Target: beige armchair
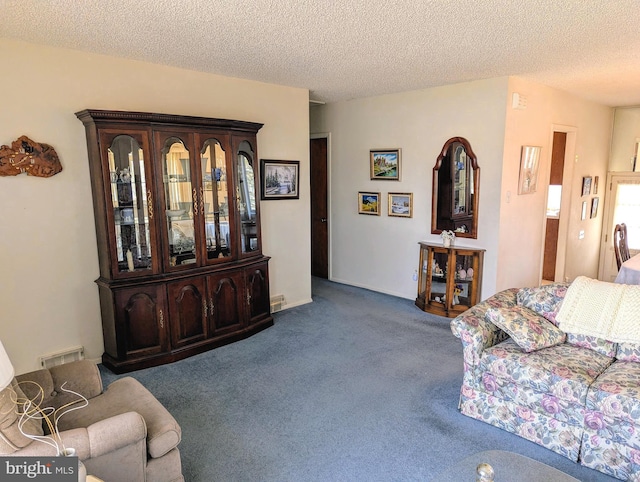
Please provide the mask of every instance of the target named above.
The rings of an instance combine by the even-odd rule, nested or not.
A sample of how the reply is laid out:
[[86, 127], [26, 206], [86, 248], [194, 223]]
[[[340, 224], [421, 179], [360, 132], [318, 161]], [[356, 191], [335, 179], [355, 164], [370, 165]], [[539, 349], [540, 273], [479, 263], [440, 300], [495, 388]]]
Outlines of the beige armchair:
[[[180, 455], [177, 447], [181, 439], [181, 428], [173, 417], [155, 397], [135, 379], [127, 377], [116, 380], [103, 391], [102, 381], [97, 367], [94, 363], [85, 360], [70, 363], [17, 376], [10, 387], [0, 393], [0, 455], [47, 456], [56, 454], [55, 448], [41, 442], [32, 440], [21, 434], [18, 428], [18, 416], [15, 412], [10, 390], [32, 400], [37, 394], [37, 385], [24, 382], [33, 381], [44, 389], [44, 398], [40, 406], [57, 408], [76, 399], [75, 395], [62, 391], [60, 387], [66, 382], [65, 388], [80, 393], [88, 399], [88, 406], [67, 413], [60, 420], [58, 426], [65, 447], [74, 448], [79, 459], [84, 463], [87, 473], [98, 477], [106, 482], [174, 482], [183, 481]], [[47, 428], [32, 420], [25, 425], [24, 430], [32, 434], [46, 434]]]

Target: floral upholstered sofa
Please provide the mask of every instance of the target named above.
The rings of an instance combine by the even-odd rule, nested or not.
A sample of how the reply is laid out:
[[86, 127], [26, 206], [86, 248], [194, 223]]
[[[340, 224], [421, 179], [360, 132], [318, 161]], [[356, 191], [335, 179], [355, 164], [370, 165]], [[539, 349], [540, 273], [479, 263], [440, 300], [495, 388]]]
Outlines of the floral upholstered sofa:
[[451, 321], [452, 333], [461, 340], [463, 347], [464, 372], [459, 408], [463, 414], [496, 426], [539, 444], [583, 465], [624, 480], [640, 481], [640, 344], [627, 342], [616, 343], [599, 337], [563, 332], [558, 326], [557, 316], [570, 285], [558, 283], [536, 288], [510, 289], [496, 294], [468, 310]]

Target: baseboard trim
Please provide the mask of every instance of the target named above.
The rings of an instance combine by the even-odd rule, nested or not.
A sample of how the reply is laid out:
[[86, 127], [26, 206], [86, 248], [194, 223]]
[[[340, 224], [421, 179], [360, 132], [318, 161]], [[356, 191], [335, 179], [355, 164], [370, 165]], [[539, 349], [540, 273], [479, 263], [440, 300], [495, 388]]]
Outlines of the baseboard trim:
[[305, 299], [291, 303], [288, 303], [284, 304], [282, 310], [280, 310], [280, 312], [285, 311], [288, 309], [307, 304], [312, 302], [314, 301], [310, 298], [306, 299]]
[[416, 298], [409, 297], [405, 294], [400, 293], [392, 291], [384, 290], [364, 284], [356, 283], [344, 280], [337, 278], [331, 278], [330, 281], [338, 283], [356, 287], [365, 289], [376, 292], [385, 294], [404, 299], [410, 300], [414, 300]]

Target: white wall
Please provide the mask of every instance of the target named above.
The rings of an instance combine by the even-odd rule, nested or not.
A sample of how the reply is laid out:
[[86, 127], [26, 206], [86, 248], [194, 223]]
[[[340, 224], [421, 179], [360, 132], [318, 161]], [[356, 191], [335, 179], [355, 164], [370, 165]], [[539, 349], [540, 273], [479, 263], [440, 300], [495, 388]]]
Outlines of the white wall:
[[[636, 107], [630, 108], [617, 108], [615, 112], [609, 169], [611, 171], [626, 171], [628, 172], [633, 170], [633, 159], [635, 155], [634, 151], [637, 140], [640, 139], [640, 108]], [[640, 172], [640, 159], [637, 164], [636, 170]]]
[[[564, 92], [519, 79], [506, 77], [319, 106], [311, 109], [311, 133], [331, 132], [331, 227], [332, 279], [411, 299], [415, 299], [417, 287], [411, 276], [418, 266], [418, 240], [440, 242], [440, 237], [430, 234], [432, 179], [432, 169], [445, 140], [455, 136], [466, 137], [477, 156], [480, 172], [479, 222], [478, 240], [458, 239], [457, 244], [486, 248], [482, 294], [484, 298], [504, 288], [536, 285], [540, 282], [546, 196], [553, 125], [561, 125], [571, 130], [578, 162], [570, 166], [572, 195], [568, 203], [569, 213], [565, 275], [571, 279], [581, 274], [596, 277], [602, 216], [602, 204], [596, 219], [579, 220], [582, 200], [590, 205], [593, 195], [580, 199], [582, 176], [596, 176], [605, 183], [613, 109], [576, 98]], [[369, 176], [369, 149], [402, 148], [402, 181], [370, 181]], [[533, 194], [518, 196], [520, 150], [523, 145], [543, 146], [538, 191]], [[410, 219], [387, 217], [387, 193], [391, 192], [414, 192], [414, 217]], [[383, 203], [381, 217], [357, 215], [357, 191], [381, 191]], [[511, 109], [511, 95], [515, 91], [527, 97], [527, 109]], [[585, 239], [577, 240], [580, 229], [585, 231]]]
[[1, 232], [0, 241], [0, 337], [18, 373], [37, 368], [37, 356], [77, 345], [84, 345], [87, 358], [99, 358], [103, 351], [98, 291], [94, 281], [99, 274], [84, 126], [73, 113], [86, 108], [156, 112], [233, 119], [265, 123], [258, 135], [258, 156], [262, 158], [301, 160], [301, 195], [299, 200], [261, 202], [263, 252], [270, 257], [270, 286], [272, 295], [283, 294], [290, 305], [310, 302], [309, 193], [308, 91], [91, 54], [0, 39], [0, 57], [12, 72], [3, 76], [0, 94], [0, 144], [9, 144], [21, 135], [52, 145], [61, 159], [63, 171], [52, 178], [18, 177], [0, 177]]
[[[511, 76], [509, 80], [508, 100], [516, 92], [526, 97], [526, 110], [512, 109], [509, 102], [506, 112], [506, 124], [501, 202], [498, 207], [500, 211], [500, 235], [497, 288], [502, 289], [511, 287], [534, 286], [540, 282], [544, 235], [547, 187], [550, 173], [551, 148], [554, 128], [572, 130], [567, 143], [575, 139], [575, 148], [572, 165], [566, 166], [565, 173], [570, 172], [571, 193], [562, 193], [569, 196], [568, 211], [568, 224], [566, 235], [565, 277], [572, 281], [578, 274], [597, 278], [599, 251], [599, 246], [603, 215], [604, 185], [606, 177], [613, 109], [579, 99], [564, 92]], [[517, 195], [521, 147], [524, 145], [542, 146], [537, 192], [531, 194]], [[598, 195], [601, 203], [596, 218], [590, 219], [591, 199], [597, 195], [581, 196], [583, 176], [599, 176], [600, 188]], [[581, 220], [582, 201], [588, 202], [587, 220]], [[584, 231], [584, 239], [578, 239], [580, 231]]]
[[[342, 102], [311, 108], [311, 133], [331, 132], [330, 225], [333, 280], [364, 287], [414, 300], [417, 292], [417, 283], [411, 278], [419, 263], [418, 241], [442, 242], [439, 235], [431, 235], [432, 169], [446, 140], [455, 136], [465, 137], [471, 144], [480, 166], [479, 239], [457, 239], [459, 245], [486, 248], [483, 295], [494, 293], [496, 276], [499, 212], [499, 191], [504, 141], [506, 89], [508, 81], [507, 77], [436, 88]], [[369, 150], [380, 148], [402, 148], [401, 181], [371, 181], [369, 171]], [[387, 216], [387, 196], [388, 192], [412, 192], [414, 196], [414, 213], [412, 219]], [[357, 210], [357, 191], [380, 191], [382, 198], [382, 216], [358, 215]]]

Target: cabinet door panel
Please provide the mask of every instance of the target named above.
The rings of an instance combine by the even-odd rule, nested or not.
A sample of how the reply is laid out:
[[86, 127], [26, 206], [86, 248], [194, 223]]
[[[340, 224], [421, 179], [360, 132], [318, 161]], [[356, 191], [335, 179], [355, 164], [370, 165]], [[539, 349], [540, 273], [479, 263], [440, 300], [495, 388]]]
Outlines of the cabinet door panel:
[[193, 143], [193, 134], [185, 132], [163, 132], [155, 132], [155, 142], [157, 151], [157, 158], [160, 164], [158, 172], [162, 172], [162, 188], [160, 193], [163, 207], [162, 214], [163, 261], [166, 271], [184, 270], [199, 264], [196, 248], [199, 242], [196, 238], [194, 215], [198, 209], [197, 190], [194, 177], [193, 161], [195, 157]]
[[152, 180], [148, 133], [144, 131], [132, 131], [106, 130], [101, 133], [101, 145], [106, 187], [108, 230], [110, 239], [115, 241], [109, 244], [113, 248], [111, 270], [114, 277], [124, 277], [149, 274], [159, 272], [155, 227], [153, 221], [154, 213], [152, 187]]
[[208, 310], [204, 278], [195, 278], [190, 280], [169, 283], [167, 287], [170, 312], [171, 334], [172, 347], [177, 348], [204, 339], [206, 335], [206, 318]]
[[201, 233], [200, 237], [205, 240], [204, 253], [203, 258], [206, 264], [212, 264], [229, 261], [233, 254], [232, 248], [235, 244], [236, 234], [234, 229], [235, 213], [230, 207], [234, 193], [233, 186], [232, 157], [229, 142], [229, 135], [221, 133], [199, 133], [196, 138], [200, 163], [200, 171], [198, 207], [198, 228]]
[[234, 272], [226, 275], [208, 277], [209, 289], [213, 307], [210, 312], [209, 325], [210, 335], [215, 336], [227, 333], [236, 330], [242, 325], [244, 320], [243, 287], [243, 281], [242, 272]]
[[265, 262], [264, 264], [247, 269], [246, 276], [247, 291], [249, 311], [249, 323], [253, 324], [269, 316], [270, 314], [270, 302], [267, 265]]
[[259, 175], [259, 170], [257, 166], [257, 155], [255, 147], [255, 138], [249, 137], [245, 138], [239, 137], [233, 137], [233, 143], [236, 171], [236, 214], [238, 219], [239, 251], [239, 256], [249, 256], [261, 253], [260, 238], [260, 224], [258, 196], [260, 184]]
[[119, 357], [126, 359], [152, 355], [168, 351], [168, 344], [167, 329], [165, 320], [166, 314], [166, 303], [163, 286], [158, 287], [152, 286], [118, 290], [115, 295], [116, 313], [118, 327], [117, 336], [121, 340], [118, 344], [122, 351], [119, 351]]
[[478, 297], [479, 285], [482, 273], [481, 266], [482, 253], [476, 251], [460, 249], [453, 250], [455, 270], [454, 277], [454, 284], [451, 311], [458, 314], [467, 310], [478, 302]]

